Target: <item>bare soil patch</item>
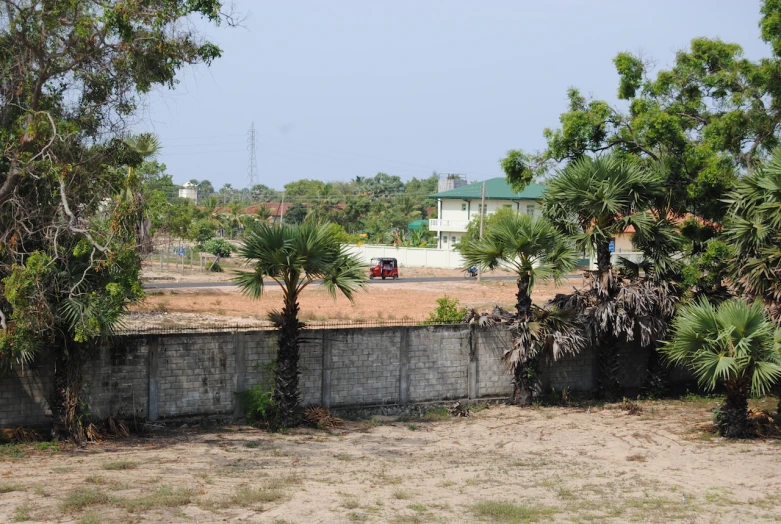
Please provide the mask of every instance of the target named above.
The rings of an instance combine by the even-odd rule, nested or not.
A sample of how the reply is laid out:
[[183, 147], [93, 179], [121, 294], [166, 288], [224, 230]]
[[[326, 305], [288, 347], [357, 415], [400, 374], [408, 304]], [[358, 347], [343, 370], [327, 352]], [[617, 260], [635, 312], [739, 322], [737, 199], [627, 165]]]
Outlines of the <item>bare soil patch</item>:
[[[514, 309], [516, 288], [514, 281], [484, 281], [480, 283], [474, 280], [405, 283], [401, 281], [368, 284], [365, 291], [357, 292], [354, 304], [343, 297], [332, 298], [321, 286], [312, 286], [303, 292], [300, 302], [302, 320], [423, 320], [437, 307], [436, 300], [446, 295], [459, 299], [462, 306], [484, 310], [499, 305], [508, 309]], [[268, 312], [281, 307], [282, 295], [277, 285], [272, 282], [267, 287], [261, 300], [256, 301], [242, 295], [237, 289], [229, 287], [199, 289], [149, 290], [145, 300], [133, 309], [133, 314], [126, 318], [130, 326], [147, 326], [181, 324], [235, 323], [249, 325], [266, 320]], [[582, 278], [572, 278], [558, 286], [551, 283], [538, 284], [534, 289], [533, 300], [542, 303], [557, 293], [570, 291], [573, 287], [582, 285]]]
[[[346, 522], [518, 522], [541, 521], [570, 522], [752, 522], [781, 520], [781, 507], [777, 499], [781, 481], [781, 442], [772, 440], [726, 441], [696, 428], [709, 419], [715, 400], [640, 402], [642, 413], [630, 416], [620, 405], [587, 408], [494, 406], [469, 417], [432, 422], [370, 421], [350, 422], [340, 430], [297, 429], [286, 434], [271, 434], [243, 425], [204, 431], [194, 426], [163, 431], [148, 438], [134, 438], [82, 448], [42, 449], [39, 444], [4, 448], [0, 460], [0, 521], [42, 522], [213, 522], [217, 521], [295, 523]], [[776, 399], [768, 399], [760, 407], [770, 408]]]

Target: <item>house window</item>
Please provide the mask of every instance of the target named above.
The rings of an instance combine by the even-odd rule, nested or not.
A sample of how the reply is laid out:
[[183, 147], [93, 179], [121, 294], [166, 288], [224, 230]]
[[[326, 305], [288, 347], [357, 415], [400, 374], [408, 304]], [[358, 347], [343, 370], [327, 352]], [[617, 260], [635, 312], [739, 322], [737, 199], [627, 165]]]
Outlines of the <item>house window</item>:
[[526, 211], [527, 215], [532, 216], [534, 216], [535, 212], [535, 205], [527, 205], [526, 207]]
[[478, 204], [478, 209], [480, 214], [481, 213], [484, 215], [488, 214], [487, 213], [488, 205], [487, 203], [484, 207], [482, 204]]
[[447, 243], [448, 241], [448, 236], [444, 235], [446, 236], [443, 236], [443, 243]]
[[512, 205], [510, 204], [506, 204], [502, 207], [507, 208], [512, 208]]
[[456, 237], [454, 236], [451, 237], [451, 242], [454, 243], [456, 242]]
[[462, 203], [461, 205], [461, 209], [462, 211], [466, 211], [467, 209], [467, 205], [466, 203]]

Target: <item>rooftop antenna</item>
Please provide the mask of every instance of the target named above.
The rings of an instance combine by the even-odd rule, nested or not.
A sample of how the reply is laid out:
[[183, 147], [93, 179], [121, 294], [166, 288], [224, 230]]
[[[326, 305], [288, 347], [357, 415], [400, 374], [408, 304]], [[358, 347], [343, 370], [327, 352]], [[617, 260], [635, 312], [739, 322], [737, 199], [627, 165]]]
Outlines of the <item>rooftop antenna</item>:
[[257, 161], [256, 154], [256, 136], [254, 122], [252, 122], [248, 135], [247, 145], [249, 152], [249, 157], [248, 174], [247, 176], [250, 189], [258, 183]]

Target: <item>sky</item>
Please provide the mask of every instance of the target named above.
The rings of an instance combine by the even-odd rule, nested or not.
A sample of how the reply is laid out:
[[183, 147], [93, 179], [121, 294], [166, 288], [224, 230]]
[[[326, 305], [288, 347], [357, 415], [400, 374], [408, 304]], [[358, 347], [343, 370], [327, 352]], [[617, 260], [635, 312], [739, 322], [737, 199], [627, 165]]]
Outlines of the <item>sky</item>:
[[383, 172], [400, 176], [403, 180], [430, 176], [432, 172], [465, 174], [470, 183], [503, 175], [498, 162], [509, 149], [537, 150], [544, 148], [543, 129], [557, 127], [559, 115], [566, 109], [566, 91], [571, 86], [597, 98], [615, 101], [618, 81], [611, 59], [620, 51], [640, 52], [656, 61], [657, 70], [671, 66], [676, 51], [687, 47], [692, 38], [705, 35], [740, 44], [750, 59], [769, 55], [768, 47], [759, 39], [759, 0], [655, 0], [648, 2], [617, 0], [388, 0], [280, 1], [236, 0], [236, 8], [248, 16], [241, 28], [208, 27], [206, 36], [221, 47], [224, 55], [210, 66], [200, 65], [183, 71], [174, 90], [160, 88], [147, 97], [137, 130], [155, 132], [164, 146], [158, 160], [165, 163], [175, 182], [209, 179], [217, 189], [227, 182], [238, 188], [248, 186], [248, 133], [253, 122], [256, 133], [257, 182], [278, 189], [295, 179], [348, 180]]

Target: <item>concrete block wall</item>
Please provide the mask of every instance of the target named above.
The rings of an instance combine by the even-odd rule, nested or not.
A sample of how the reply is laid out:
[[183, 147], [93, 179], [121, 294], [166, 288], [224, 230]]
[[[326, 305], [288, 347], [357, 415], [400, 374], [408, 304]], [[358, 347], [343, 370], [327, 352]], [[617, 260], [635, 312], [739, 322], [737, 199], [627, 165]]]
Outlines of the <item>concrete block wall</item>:
[[499, 328], [489, 330], [475, 330], [473, 334], [473, 343], [477, 366], [477, 397], [508, 397], [513, 394], [512, 378], [505, 365], [501, 360], [506, 348], [511, 344], [511, 335], [508, 330]]
[[597, 364], [595, 352], [591, 349], [587, 349], [574, 356], [563, 356], [558, 361], [542, 360], [540, 367], [540, 379], [544, 390], [555, 388], [559, 390], [566, 388], [575, 391], [588, 391], [594, 388], [597, 382]]
[[52, 386], [53, 365], [47, 359], [42, 359], [32, 364], [13, 368], [8, 373], [0, 374], [0, 427], [8, 427], [25, 426], [38, 428], [49, 426], [51, 414], [48, 401]]
[[148, 412], [149, 375], [147, 364], [150, 346], [148, 337], [134, 336], [117, 337], [101, 348], [98, 357], [85, 367], [83, 396], [91, 414], [97, 418], [102, 419], [112, 416], [147, 418]]
[[[304, 330], [300, 358], [302, 404], [339, 406], [413, 402], [462, 398], [506, 397], [512, 394], [511, 378], [500, 358], [510, 343], [510, 333], [499, 328], [485, 331], [455, 326], [429, 326]], [[178, 416], [240, 413], [235, 393], [262, 383], [271, 385], [266, 365], [273, 361], [277, 350], [277, 334], [273, 331], [258, 331], [116, 337], [85, 369], [85, 398], [93, 415], [98, 417], [134, 415], [152, 420]], [[0, 377], [0, 427], [20, 425], [44, 426], [48, 423], [50, 415], [47, 401], [51, 387], [52, 365], [41, 362]], [[596, 384], [596, 358], [592, 351], [542, 364], [541, 377], [545, 388], [592, 390]], [[633, 388], [643, 380], [646, 353], [623, 351], [627, 374], [622, 383]]]
[[409, 392], [408, 400], [414, 402], [445, 399], [464, 398], [469, 395], [469, 382], [470, 350], [469, 343], [470, 331], [469, 327], [432, 326], [424, 328], [407, 328], [408, 340], [408, 351], [407, 356]]

